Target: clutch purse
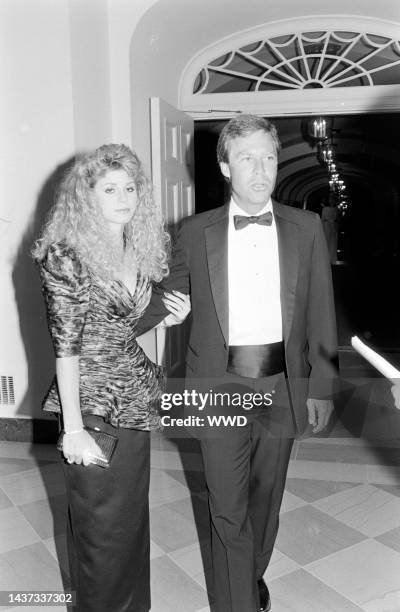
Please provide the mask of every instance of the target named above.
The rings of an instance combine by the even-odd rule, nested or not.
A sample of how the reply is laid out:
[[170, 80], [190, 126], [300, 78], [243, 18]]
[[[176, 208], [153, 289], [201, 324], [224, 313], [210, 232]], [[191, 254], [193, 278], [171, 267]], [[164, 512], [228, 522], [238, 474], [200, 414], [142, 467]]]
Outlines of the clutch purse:
[[[97, 427], [93, 428], [86, 426], [84, 429], [91, 435], [102, 452], [103, 457], [91, 455], [91, 462], [103, 468], [109, 467], [118, 441], [117, 437], [111, 434], [103, 432]], [[57, 449], [62, 452], [64, 432], [61, 433], [57, 443]]]

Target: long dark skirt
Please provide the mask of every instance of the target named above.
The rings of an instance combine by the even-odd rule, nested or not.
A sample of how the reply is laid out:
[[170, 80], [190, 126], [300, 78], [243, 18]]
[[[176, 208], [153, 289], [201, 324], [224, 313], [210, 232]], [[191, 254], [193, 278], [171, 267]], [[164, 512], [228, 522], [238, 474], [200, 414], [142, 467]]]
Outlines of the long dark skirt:
[[149, 516], [148, 499], [150, 468], [150, 432], [115, 427], [106, 424], [100, 417], [90, 415], [84, 417], [85, 424], [98, 427], [102, 430], [117, 436], [119, 440], [110, 467], [104, 468], [94, 465], [86, 466], [64, 464], [69, 510], [68, 549], [71, 577], [71, 590], [76, 591], [76, 612], [148, 612], [150, 605]]

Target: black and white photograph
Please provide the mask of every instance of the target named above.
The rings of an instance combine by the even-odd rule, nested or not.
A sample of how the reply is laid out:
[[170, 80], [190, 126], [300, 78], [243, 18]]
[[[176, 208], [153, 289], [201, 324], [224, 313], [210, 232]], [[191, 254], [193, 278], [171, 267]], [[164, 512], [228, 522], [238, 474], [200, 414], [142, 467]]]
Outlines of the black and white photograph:
[[400, 276], [400, 0], [303, 0], [41, 0], [0, 0], [1, 159], [0, 238], [0, 611], [91, 612], [400, 612], [400, 321], [397, 283]]

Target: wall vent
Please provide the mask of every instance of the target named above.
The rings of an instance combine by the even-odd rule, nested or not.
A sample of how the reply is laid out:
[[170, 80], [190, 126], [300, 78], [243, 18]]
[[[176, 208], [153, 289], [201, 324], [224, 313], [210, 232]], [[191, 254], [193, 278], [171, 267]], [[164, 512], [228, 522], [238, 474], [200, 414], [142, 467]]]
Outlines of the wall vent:
[[14, 383], [14, 379], [12, 376], [0, 375], [0, 404], [14, 405], [15, 403]]

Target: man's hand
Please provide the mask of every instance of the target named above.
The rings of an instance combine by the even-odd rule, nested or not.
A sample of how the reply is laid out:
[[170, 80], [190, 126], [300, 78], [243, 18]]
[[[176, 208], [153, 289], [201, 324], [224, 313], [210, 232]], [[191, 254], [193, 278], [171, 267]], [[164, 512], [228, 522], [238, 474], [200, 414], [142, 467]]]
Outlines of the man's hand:
[[316, 399], [311, 399], [311, 398], [307, 400], [308, 415], [308, 419], [309, 423], [313, 426], [313, 433], [319, 433], [325, 429], [329, 421], [331, 415], [333, 411], [334, 407], [332, 400]]
[[392, 386], [391, 391], [394, 399], [395, 407], [398, 409], [400, 409], [400, 381], [396, 381], [396, 383]]

